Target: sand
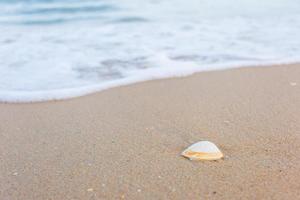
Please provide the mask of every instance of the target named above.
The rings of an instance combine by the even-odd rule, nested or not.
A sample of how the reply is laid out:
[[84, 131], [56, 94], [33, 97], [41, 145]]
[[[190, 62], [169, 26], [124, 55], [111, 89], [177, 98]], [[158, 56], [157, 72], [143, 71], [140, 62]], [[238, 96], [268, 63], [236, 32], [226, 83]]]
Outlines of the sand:
[[[110, 199], [276, 199], [300, 199], [300, 65], [291, 65], [260, 68], [246, 68], [221, 71], [199, 73], [188, 77], [151, 81], [112, 89], [88, 96], [62, 101], [26, 104], [0, 104], [0, 200], [29, 200]], [[224, 160], [200, 162], [191, 161], [179, 155], [186, 147], [200, 140], [209, 140], [217, 144], [225, 155]]]

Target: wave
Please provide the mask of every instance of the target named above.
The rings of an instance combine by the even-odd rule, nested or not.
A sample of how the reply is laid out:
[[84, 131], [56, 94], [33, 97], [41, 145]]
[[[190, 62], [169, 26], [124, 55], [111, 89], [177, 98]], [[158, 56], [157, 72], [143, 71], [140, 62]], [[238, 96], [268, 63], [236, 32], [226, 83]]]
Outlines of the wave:
[[140, 81], [176, 76], [182, 76], [196, 72], [245, 66], [274, 64], [284, 62], [295, 62], [300, 61], [300, 2], [295, 0], [243, 0], [239, 1], [229, 0], [191, 0], [187, 2], [179, 0], [144, 1], [132, 0], [88, 0], [84, 1], [76, 0], [13, 0], [1, 0], [0, 8], [0, 101], [11, 102], [30, 102], [69, 98], [83, 95], [112, 87]]

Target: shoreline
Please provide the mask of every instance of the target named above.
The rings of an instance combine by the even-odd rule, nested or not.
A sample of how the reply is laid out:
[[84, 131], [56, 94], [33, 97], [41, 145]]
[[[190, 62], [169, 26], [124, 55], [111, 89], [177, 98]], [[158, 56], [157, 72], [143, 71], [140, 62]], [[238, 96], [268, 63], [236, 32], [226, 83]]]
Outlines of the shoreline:
[[[288, 199], [295, 199], [300, 196], [300, 162], [298, 158], [300, 151], [300, 64], [278, 66], [241, 68], [196, 73], [189, 76], [147, 81], [135, 84], [117, 87], [80, 97], [64, 100], [30, 103], [0, 103], [0, 177], [0, 199], [119, 199]], [[213, 162], [192, 162], [179, 155], [185, 148], [200, 140], [209, 140], [217, 144], [226, 157], [222, 160]]]
[[[7, 92], [0, 92], [0, 103], [10, 103], [15, 104], [32, 103], [36, 103], [54, 101], [60, 101], [83, 97], [88, 95], [92, 95], [96, 93], [116, 88], [129, 86], [140, 83], [152, 81], [169, 79], [176, 78], [182, 78], [194, 75], [195, 74], [209, 72], [214, 72], [231, 70], [247, 68], [257, 68], [274, 67], [289, 66], [298, 65], [300, 62], [293, 62], [285, 61], [287, 62], [281, 61], [283, 62], [277, 62], [266, 64], [240, 65], [242, 64], [232, 65], [231, 67], [219, 66], [220, 65], [213, 66], [209, 69], [197, 69], [192, 68], [181, 71], [172, 72], [173, 76], [165, 72], [159, 75], [153, 75], [153, 73], [148, 77], [130, 78], [108, 82], [106, 83], [82, 87], [71, 88], [67, 88], [55, 90], [43, 91], [25, 92], [21, 91]], [[151, 68], [148, 70], [156, 70]]]

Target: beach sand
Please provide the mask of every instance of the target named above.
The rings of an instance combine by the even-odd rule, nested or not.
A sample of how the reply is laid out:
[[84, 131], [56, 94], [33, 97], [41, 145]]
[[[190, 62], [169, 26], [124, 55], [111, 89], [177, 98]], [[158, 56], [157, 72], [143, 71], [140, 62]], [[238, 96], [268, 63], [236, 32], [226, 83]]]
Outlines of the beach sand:
[[[0, 200], [24, 200], [115, 199], [244, 199], [300, 199], [300, 65], [294, 65], [234, 69], [230, 70], [198, 73], [188, 77], [151, 81], [116, 88], [83, 97], [62, 101], [26, 104], [0, 104]], [[191, 161], [179, 155], [185, 148], [200, 140], [209, 140], [217, 144], [225, 155], [224, 160], [200, 162]]]

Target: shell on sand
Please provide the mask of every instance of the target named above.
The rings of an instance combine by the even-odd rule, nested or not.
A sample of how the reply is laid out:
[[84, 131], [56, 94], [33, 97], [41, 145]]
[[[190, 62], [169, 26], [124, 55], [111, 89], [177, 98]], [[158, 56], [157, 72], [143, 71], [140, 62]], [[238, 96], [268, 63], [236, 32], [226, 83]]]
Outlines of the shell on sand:
[[192, 160], [217, 160], [222, 158], [223, 156], [223, 154], [217, 146], [213, 143], [209, 141], [200, 141], [190, 146], [185, 150], [183, 151], [181, 155]]

